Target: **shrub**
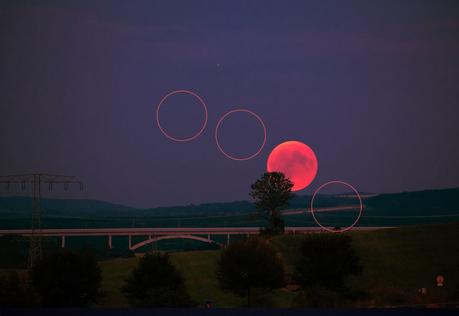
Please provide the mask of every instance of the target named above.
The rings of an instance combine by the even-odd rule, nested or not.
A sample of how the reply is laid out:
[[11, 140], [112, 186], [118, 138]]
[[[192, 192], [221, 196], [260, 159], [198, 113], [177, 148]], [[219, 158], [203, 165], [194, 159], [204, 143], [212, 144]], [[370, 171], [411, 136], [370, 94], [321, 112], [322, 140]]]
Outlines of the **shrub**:
[[94, 257], [90, 255], [73, 252], [67, 250], [63, 250], [45, 257], [33, 267], [30, 273], [30, 278], [36, 290], [41, 297], [43, 305], [49, 307], [82, 307], [87, 306], [93, 303], [97, 303], [102, 294], [100, 290], [102, 277], [100, 268], [98, 263]]
[[8, 253], [8, 255], [0, 256], [0, 267], [6, 269], [27, 268], [27, 260], [29, 243], [29, 239], [21, 236], [13, 235], [6, 235], [0, 237], [0, 248], [4, 253]]
[[147, 254], [139, 260], [138, 264], [128, 277], [122, 291], [132, 306], [141, 307], [189, 307], [197, 305], [192, 300], [186, 291], [182, 274], [171, 263], [167, 254], [154, 253], [156, 254]]
[[280, 287], [284, 285], [285, 273], [284, 265], [282, 259], [271, 245], [265, 239], [254, 237], [244, 241], [240, 241], [233, 243], [223, 251], [218, 262], [218, 268], [217, 277], [222, 288], [230, 291], [240, 296], [247, 295], [248, 305], [251, 306], [251, 290], [255, 288], [269, 291]]
[[0, 307], [30, 307], [38, 305], [38, 299], [37, 295], [30, 286], [25, 278], [21, 278], [17, 272], [12, 272], [8, 274], [0, 277]]
[[342, 292], [346, 291], [344, 283], [347, 277], [353, 275], [361, 275], [362, 269], [358, 257], [352, 246], [350, 237], [342, 234], [310, 234], [303, 241], [300, 248], [301, 256], [296, 266], [297, 273], [296, 278], [297, 282], [305, 288], [314, 287], [320, 287], [331, 291]]

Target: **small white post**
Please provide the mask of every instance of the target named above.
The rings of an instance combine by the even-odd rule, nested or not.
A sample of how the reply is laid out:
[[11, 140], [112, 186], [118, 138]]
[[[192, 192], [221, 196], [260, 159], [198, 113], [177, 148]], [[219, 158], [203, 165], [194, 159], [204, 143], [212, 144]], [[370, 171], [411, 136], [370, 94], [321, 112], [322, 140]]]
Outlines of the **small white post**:
[[110, 249], [114, 248], [112, 246], [112, 235], [109, 235], [108, 238], [108, 243], [109, 249]]
[[132, 247], [131, 245], [132, 243], [132, 239], [130, 234], [129, 236], [129, 249], [133, 248]]
[[226, 244], [229, 245], [230, 239], [230, 234], [227, 234], [227, 239]]
[[65, 248], [65, 235], [62, 235], [61, 238], [61, 248]]

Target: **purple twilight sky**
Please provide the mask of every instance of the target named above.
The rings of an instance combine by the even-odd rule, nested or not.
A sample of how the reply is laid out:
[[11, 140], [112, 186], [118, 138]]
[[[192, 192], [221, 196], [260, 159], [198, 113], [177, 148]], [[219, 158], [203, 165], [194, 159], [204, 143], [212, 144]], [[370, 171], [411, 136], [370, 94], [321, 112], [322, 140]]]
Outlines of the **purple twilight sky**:
[[[42, 172], [76, 175], [87, 183], [88, 197], [141, 207], [248, 199], [249, 186], [264, 172], [269, 152], [279, 143], [288, 140], [303, 141], [315, 151], [319, 162], [319, 172], [311, 186], [300, 193], [309, 194], [323, 182], [335, 179], [347, 181], [361, 191], [390, 192], [459, 186], [459, 1], [169, 1], [5, 1], [0, 2], [0, 175], [31, 172]], [[176, 89], [192, 89], [204, 99], [208, 108], [208, 125], [199, 138], [187, 143], [172, 142], [159, 131], [155, 119], [156, 106], [165, 94]], [[233, 108], [247, 108], [259, 114], [267, 126], [267, 142], [260, 155], [248, 161], [232, 161], [222, 155], [214, 143], [214, 130], [220, 116]], [[220, 131], [222, 146], [235, 155], [246, 155], [255, 152], [263, 136], [260, 126], [252, 117], [239, 113], [225, 120]], [[203, 115], [200, 105], [190, 96], [183, 95], [166, 102], [160, 116], [165, 128], [176, 136], [190, 135], [199, 130]]]

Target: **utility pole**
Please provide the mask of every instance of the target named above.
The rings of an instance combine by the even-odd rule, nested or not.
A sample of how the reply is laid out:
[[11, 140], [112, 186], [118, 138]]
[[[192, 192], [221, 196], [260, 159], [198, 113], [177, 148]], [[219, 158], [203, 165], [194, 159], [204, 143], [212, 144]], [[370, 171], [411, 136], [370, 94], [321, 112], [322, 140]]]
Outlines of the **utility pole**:
[[26, 174], [16, 175], [0, 176], [0, 183], [5, 183], [8, 192], [11, 184], [20, 184], [23, 192], [27, 184], [32, 184], [32, 188], [33, 194], [31, 232], [29, 248], [28, 265], [29, 268], [33, 267], [42, 257], [42, 243], [40, 231], [41, 231], [41, 214], [40, 209], [41, 187], [42, 184], [48, 184], [48, 190], [52, 191], [53, 184], [58, 183], [64, 183], [64, 190], [67, 191], [70, 184], [79, 184], [81, 192], [83, 189], [83, 183], [74, 176], [57, 175], [37, 173], [32, 174]]

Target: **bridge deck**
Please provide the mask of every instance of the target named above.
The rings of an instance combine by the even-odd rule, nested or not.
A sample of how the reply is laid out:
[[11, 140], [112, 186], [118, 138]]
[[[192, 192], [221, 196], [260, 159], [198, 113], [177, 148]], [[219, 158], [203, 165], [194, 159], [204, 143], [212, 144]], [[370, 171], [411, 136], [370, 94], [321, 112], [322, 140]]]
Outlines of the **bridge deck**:
[[[162, 235], [222, 235], [253, 234], [258, 234], [260, 230], [260, 227], [203, 227], [199, 228], [195, 227], [161, 228], [83, 228], [61, 229], [41, 229], [35, 233], [44, 236], [140, 236], [153, 235], [157, 236]], [[303, 233], [324, 231], [319, 227], [286, 227], [285, 230], [288, 233]], [[9, 230], [0, 230], [0, 236], [7, 235], [14, 235], [29, 236], [33, 233], [31, 229], [13, 229]], [[352, 230], [372, 230], [392, 228], [393, 227], [356, 227]]]

